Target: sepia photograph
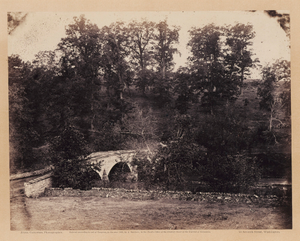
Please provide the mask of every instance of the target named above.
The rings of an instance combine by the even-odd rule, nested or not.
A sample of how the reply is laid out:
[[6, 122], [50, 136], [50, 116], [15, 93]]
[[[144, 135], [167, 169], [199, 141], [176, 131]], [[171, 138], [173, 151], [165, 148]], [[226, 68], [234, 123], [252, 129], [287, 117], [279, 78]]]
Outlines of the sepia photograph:
[[291, 67], [290, 11], [276, 10], [220, 11], [150, 11], [94, 12], [7, 12], [7, 52], [8, 71], [10, 231], [94, 230], [293, 230], [292, 186]]

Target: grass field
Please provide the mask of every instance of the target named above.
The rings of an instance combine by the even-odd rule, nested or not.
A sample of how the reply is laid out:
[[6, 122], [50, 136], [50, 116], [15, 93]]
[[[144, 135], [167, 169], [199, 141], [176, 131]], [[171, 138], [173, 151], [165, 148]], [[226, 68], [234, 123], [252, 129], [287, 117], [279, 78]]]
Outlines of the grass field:
[[292, 221], [291, 210], [285, 207], [281, 207], [238, 203], [233, 204], [227, 203], [216, 203], [170, 200], [151, 200], [135, 201], [120, 199], [93, 197], [42, 197], [37, 199], [20, 197], [11, 200], [11, 230], [118, 230], [147, 230], [188, 229], [192, 230], [211, 229], [292, 229]]

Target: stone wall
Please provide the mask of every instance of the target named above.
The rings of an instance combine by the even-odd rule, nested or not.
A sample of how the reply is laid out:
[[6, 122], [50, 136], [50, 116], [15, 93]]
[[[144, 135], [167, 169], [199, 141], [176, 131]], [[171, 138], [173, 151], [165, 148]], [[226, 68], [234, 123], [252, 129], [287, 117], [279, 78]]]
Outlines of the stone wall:
[[49, 173], [47, 174], [32, 180], [28, 182], [25, 182], [24, 185], [25, 190], [24, 190], [26, 197], [36, 197], [40, 196], [44, 193], [46, 188], [51, 188], [52, 186], [52, 181], [51, 177], [52, 173]]
[[284, 198], [274, 195], [267, 195], [245, 194], [232, 194], [228, 193], [206, 192], [200, 192], [194, 193], [187, 191], [188, 192], [168, 191], [156, 191], [134, 190], [130, 190], [114, 188], [94, 188], [90, 190], [85, 191], [68, 188], [63, 189], [59, 188], [47, 188], [44, 195], [49, 197], [66, 196], [96, 196], [106, 198], [119, 198], [133, 200], [150, 200], [169, 199], [173, 199], [189, 201], [206, 202], [242, 203], [246, 203], [250, 204], [253, 203], [267, 205], [282, 205], [283, 203], [287, 203], [291, 201], [289, 196]]

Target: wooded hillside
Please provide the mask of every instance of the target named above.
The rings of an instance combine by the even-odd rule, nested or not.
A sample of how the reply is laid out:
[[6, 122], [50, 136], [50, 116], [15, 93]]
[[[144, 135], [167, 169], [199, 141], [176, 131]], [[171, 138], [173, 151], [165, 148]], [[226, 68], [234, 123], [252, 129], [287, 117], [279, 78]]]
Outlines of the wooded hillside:
[[[186, 65], [174, 71], [173, 55], [179, 54], [176, 47], [179, 42], [179, 26], [169, 26], [166, 20], [157, 23], [146, 20], [127, 24], [118, 21], [100, 29], [84, 17], [74, 17], [74, 22], [66, 27], [66, 37], [62, 38], [55, 51], [39, 52], [33, 62], [25, 62], [17, 55], [8, 56], [9, 71], [10, 157], [11, 173], [28, 168], [38, 168], [53, 162], [53, 145], [68, 129], [77, 134], [70, 134], [64, 144], [65, 152], [82, 155], [80, 147], [85, 146], [84, 155], [92, 152], [125, 149], [148, 149], [152, 159], [142, 158], [139, 165], [140, 177], [151, 182], [163, 182], [166, 186], [183, 185], [188, 176], [195, 176], [200, 180], [207, 181], [214, 185], [225, 184], [218, 189], [225, 189], [233, 185], [242, 186], [249, 185], [263, 175], [270, 177], [290, 177], [291, 137], [290, 63], [282, 59], [262, 68], [261, 79], [257, 80], [248, 79], [252, 69], [259, 63], [251, 47], [255, 34], [251, 25], [237, 24], [233, 26], [217, 26], [212, 24], [199, 28], [193, 28], [189, 31], [190, 39], [187, 47], [192, 51]], [[149, 173], [154, 167], [155, 173]]]

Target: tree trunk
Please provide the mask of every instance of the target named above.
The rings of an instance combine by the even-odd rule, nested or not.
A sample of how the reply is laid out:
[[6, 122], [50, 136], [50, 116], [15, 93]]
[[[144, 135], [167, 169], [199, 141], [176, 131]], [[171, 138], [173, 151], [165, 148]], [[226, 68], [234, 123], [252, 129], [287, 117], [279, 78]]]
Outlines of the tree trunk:
[[165, 64], [165, 60], [163, 57], [162, 70], [162, 77], [164, 81], [165, 77], [166, 73], [165, 74], [166, 70]]
[[269, 125], [269, 131], [272, 131], [272, 126], [273, 119], [273, 115], [272, 111], [273, 113], [273, 108], [271, 108], [271, 111]]
[[94, 112], [93, 97], [94, 95], [93, 94], [94, 92], [92, 87], [90, 100], [91, 102], [91, 109], [90, 107], [92, 117], [91, 120], [90, 126], [91, 130], [94, 130], [94, 120], [95, 116]]
[[119, 97], [122, 101], [123, 98], [123, 94], [124, 88], [125, 85], [121, 76], [120, 72], [118, 72], [118, 76], [121, 87], [119, 89], [120, 92]]
[[240, 83], [241, 81], [240, 88], [240, 92], [239, 90], [240, 94], [239, 92], [240, 95], [243, 94], [243, 84], [244, 72], [244, 68], [242, 68], [241, 77]]

